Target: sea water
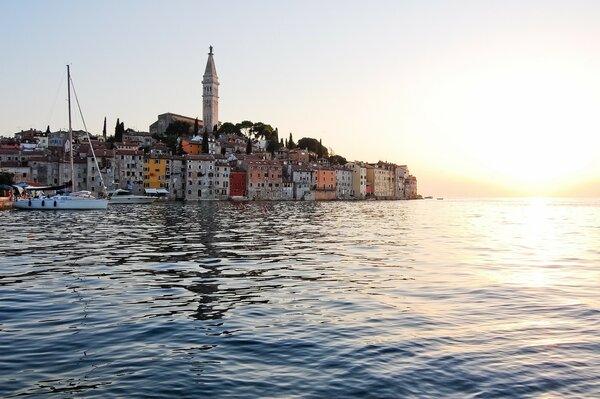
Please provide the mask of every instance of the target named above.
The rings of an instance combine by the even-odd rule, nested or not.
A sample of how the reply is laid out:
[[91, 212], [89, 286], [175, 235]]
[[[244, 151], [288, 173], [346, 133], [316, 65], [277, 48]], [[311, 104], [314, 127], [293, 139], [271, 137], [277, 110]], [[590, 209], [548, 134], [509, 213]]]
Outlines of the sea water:
[[494, 398], [600, 397], [600, 201], [527, 199], [421, 201], [201, 203], [110, 206], [107, 211], [0, 211], [0, 397], [174, 397], [246, 398], [265, 397], [306, 398]]

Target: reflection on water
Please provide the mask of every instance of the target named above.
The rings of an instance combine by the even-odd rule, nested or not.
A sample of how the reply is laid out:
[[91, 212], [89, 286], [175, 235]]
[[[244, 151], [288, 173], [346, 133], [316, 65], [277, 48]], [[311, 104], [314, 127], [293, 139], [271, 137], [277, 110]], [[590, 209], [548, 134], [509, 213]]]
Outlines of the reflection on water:
[[447, 200], [443, 201], [294, 203], [244, 203], [158, 204], [109, 208], [108, 212], [1, 212], [3, 227], [0, 244], [0, 397], [37, 396], [49, 393], [79, 397], [178, 396], [245, 397], [589, 397], [600, 396], [600, 354], [598, 284], [600, 202], [556, 200]]

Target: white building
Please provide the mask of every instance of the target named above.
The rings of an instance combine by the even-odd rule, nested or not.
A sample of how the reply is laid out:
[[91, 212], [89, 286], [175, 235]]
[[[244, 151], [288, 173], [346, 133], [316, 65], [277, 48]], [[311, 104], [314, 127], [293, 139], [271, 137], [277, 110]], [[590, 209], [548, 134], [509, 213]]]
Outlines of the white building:
[[229, 195], [229, 181], [230, 167], [224, 158], [215, 159], [214, 155], [204, 154], [199, 155], [190, 155], [186, 156], [187, 173], [186, 180], [186, 190], [185, 201], [212, 200], [227, 199]]
[[367, 189], [367, 170], [365, 165], [361, 162], [355, 161], [356, 162], [347, 163], [345, 166], [352, 171], [352, 189], [351, 196], [356, 199], [363, 199], [366, 197]]
[[350, 199], [352, 196], [352, 177], [353, 173], [351, 169], [341, 168], [336, 169], [336, 199]]
[[314, 188], [316, 184], [316, 173], [312, 168], [305, 166], [291, 165], [291, 170], [293, 185], [293, 198], [296, 200], [315, 200], [315, 193]]

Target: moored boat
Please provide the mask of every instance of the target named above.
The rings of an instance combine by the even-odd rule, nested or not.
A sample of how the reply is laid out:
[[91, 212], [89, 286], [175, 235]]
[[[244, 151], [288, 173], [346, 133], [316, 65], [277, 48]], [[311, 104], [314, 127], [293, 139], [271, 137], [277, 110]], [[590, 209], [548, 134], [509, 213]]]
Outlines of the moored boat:
[[95, 198], [89, 191], [78, 191], [66, 195], [58, 194], [50, 196], [41, 195], [37, 197], [17, 200], [13, 204], [14, 208], [20, 209], [43, 210], [60, 210], [107, 209], [108, 200]]
[[246, 202], [250, 200], [247, 197], [243, 196], [230, 196], [229, 199], [232, 202]]
[[[90, 191], [76, 191], [74, 162], [73, 157], [74, 150], [71, 146], [70, 152], [71, 180], [69, 183], [72, 192], [67, 194], [57, 194], [49, 196], [42, 194], [34, 196], [33, 193], [27, 193], [12, 204], [16, 209], [36, 210], [68, 210], [101, 209], [108, 209], [108, 199], [94, 197]], [[69, 130], [69, 142], [72, 147], [73, 139], [71, 117], [71, 78], [69, 65], [67, 65], [68, 110]], [[82, 115], [82, 120], [90, 146], [94, 161], [96, 170], [100, 170], [85, 122]], [[35, 192], [55, 190], [59, 187], [29, 187], [28, 189]], [[99, 177], [103, 187], [106, 190], [101, 174], [99, 172]]]
[[152, 197], [132, 194], [130, 190], [118, 189], [113, 192], [109, 193], [109, 201], [108, 203], [112, 205], [117, 204], [147, 204], [151, 203], [155, 201], [157, 197]]

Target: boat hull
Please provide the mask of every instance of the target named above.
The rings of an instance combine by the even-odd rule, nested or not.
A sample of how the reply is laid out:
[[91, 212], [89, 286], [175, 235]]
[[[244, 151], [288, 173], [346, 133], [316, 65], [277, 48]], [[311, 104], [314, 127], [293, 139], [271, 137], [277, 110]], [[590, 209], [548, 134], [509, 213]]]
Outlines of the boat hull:
[[74, 198], [66, 196], [52, 197], [40, 199], [36, 198], [15, 201], [12, 206], [17, 209], [38, 210], [80, 210], [107, 209], [108, 204], [108, 200], [102, 199], [90, 199]]
[[134, 196], [118, 196], [112, 197], [109, 201], [109, 205], [132, 204], [148, 204], [154, 202], [156, 199], [156, 197], [150, 197], [138, 196], [132, 195]]

